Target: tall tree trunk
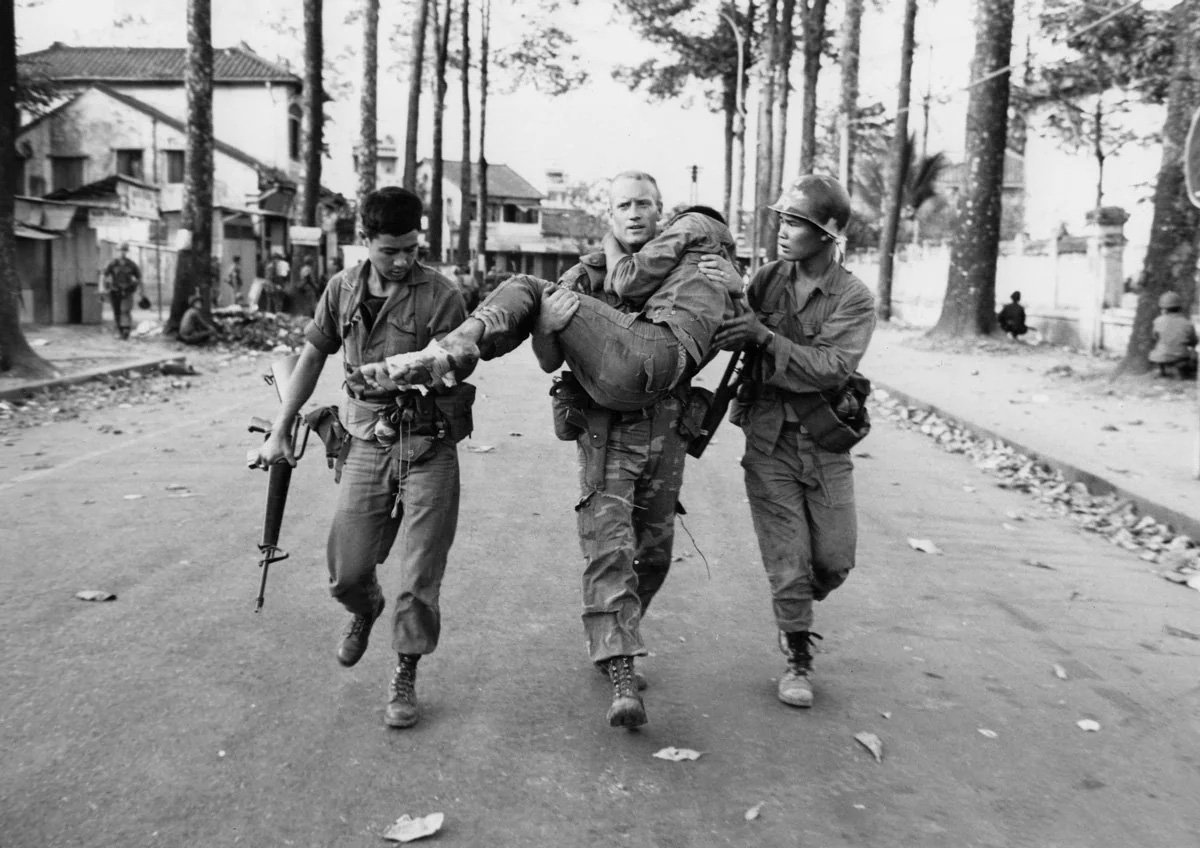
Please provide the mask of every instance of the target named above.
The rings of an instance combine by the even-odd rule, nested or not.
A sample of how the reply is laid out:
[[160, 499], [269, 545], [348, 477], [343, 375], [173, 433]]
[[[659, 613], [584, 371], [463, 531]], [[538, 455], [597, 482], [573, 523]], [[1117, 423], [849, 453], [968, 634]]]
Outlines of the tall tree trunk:
[[486, 255], [488, 222], [487, 218], [488, 196], [488, 164], [486, 156], [486, 137], [489, 71], [490, 22], [491, 18], [491, 0], [481, 0], [480, 73], [480, 101], [478, 181], [476, 216], [478, 224], [476, 246], [477, 259], [473, 272], [478, 285], [482, 286], [487, 271]]
[[908, 170], [912, 152], [908, 132], [908, 123], [917, 0], [906, 0], [902, 42], [900, 76], [897, 92], [897, 113], [893, 139], [889, 184], [883, 225], [880, 236], [876, 310], [878, 318], [883, 321], [890, 321], [895, 254], [902, 209], [904, 186], [908, 178]]
[[408, 98], [403, 177], [402, 186], [412, 191], [416, 190], [417, 149], [419, 138], [419, 121], [425, 46], [425, 35], [428, 28], [429, 11], [431, 0], [417, 0], [417, 13], [413, 31]]
[[[796, 0], [783, 0], [775, 32], [774, 67], [774, 111], [772, 129], [770, 179], [768, 197], [770, 203], [781, 194], [782, 188], [787, 136], [788, 115], [791, 89], [790, 70], [795, 46], [794, 25]], [[778, 253], [778, 217], [770, 214], [766, 220], [764, 238], [768, 261], [776, 260]]]
[[1097, 171], [1095, 201], [1095, 208], [1100, 209], [1103, 204], [1103, 192], [1105, 153], [1103, 147], [1103, 110], [1102, 106], [1103, 94], [1098, 94], [1094, 113], [1093, 140], [1093, 151], [1097, 164]]
[[1140, 373], [1151, 367], [1147, 356], [1153, 347], [1152, 324], [1159, 311], [1158, 298], [1167, 291], [1177, 291], [1184, 303], [1184, 315], [1190, 315], [1194, 303], [1200, 211], [1188, 200], [1184, 168], [1184, 147], [1192, 116], [1200, 106], [1200, 0], [1185, 0], [1175, 7], [1176, 54], [1167, 101], [1167, 113], [1162, 134], [1163, 151], [1154, 194], [1152, 227], [1142, 273], [1143, 287], [1140, 293], [1130, 339], [1118, 372]]
[[471, 113], [469, 72], [470, 64], [469, 12], [471, 0], [462, 0], [460, 21], [461, 25], [461, 99], [462, 113], [460, 183], [462, 194], [460, 208], [460, 219], [456, 255], [456, 262], [460, 265], [469, 264], [471, 243], [470, 236], [470, 221], [472, 184], [471, 177]]
[[840, 150], [839, 163], [839, 180], [852, 198], [854, 194], [854, 122], [858, 108], [861, 23], [863, 12], [863, 0], [847, 0], [840, 33], [841, 90], [839, 121]]
[[7, 376], [25, 378], [49, 378], [57, 375], [55, 369], [31, 348], [20, 326], [20, 308], [21, 286], [16, 267], [16, 238], [14, 232], [15, 203], [14, 198], [14, 176], [17, 171], [16, 138], [19, 122], [17, 102], [17, 72], [14, 3], [6, 2], [0, 5], [0, 81], [0, 155], [0, 372]]
[[359, 166], [358, 181], [358, 202], [360, 210], [365, 196], [376, 188], [377, 170], [377, 147], [378, 29], [380, 5], [379, 0], [363, 0], [363, 81], [360, 102], [360, 137], [358, 161]]
[[734, 176], [733, 172], [735, 128], [737, 119], [736, 88], [736, 72], [733, 76], [724, 75], [722, 82], [723, 86], [722, 99], [723, 129], [723, 194], [722, 213], [728, 222], [732, 222], [731, 215], [731, 206]]
[[803, 0], [802, 13], [804, 69], [803, 74], [801, 136], [800, 151], [800, 174], [810, 174], [814, 169], [816, 153], [817, 91], [820, 69], [821, 54], [823, 49], [827, 0], [812, 0], [811, 7], [808, 0]]
[[766, 244], [766, 235], [773, 215], [767, 207], [776, 198], [770, 197], [774, 106], [775, 93], [774, 88], [775, 83], [774, 68], [777, 52], [777, 0], [767, 0], [762, 37], [762, 62], [760, 66], [760, 89], [758, 111], [756, 174], [754, 220], [751, 244], [751, 271], [759, 266], [760, 249]]
[[432, 169], [428, 218], [430, 226], [428, 237], [430, 257], [436, 262], [444, 262], [443, 239], [444, 213], [443, 206], [443, 187], [444, 165], [443, 153], [445, 100], [447, 91], [446, 72], [449, 33], [452, 10], [452, 0], [445, 0], [440, 19], [435, 13], [434, 24], [435, 46], [435, 101], [433, 113], [433, 144]]
[[185, 177], [180, 227], [191, 232], [191, 248], [180, 252], [170, 313], [165, 331], [169, 334], [176, 333], [191, 296], [198, 291], [203, 301], [202, 310], [207, 314], [210, 309], [212, 280], [213, 164], [212, 84], [213, 66], [213, 50], [211, 40], [211, 0], [188, 0], [188, 60], [185, 75], [187, 98], [187, 140]]
[[957, 209], [946, 292], [941, 314], [931, 334], [958, 337], [989, 334], [995, 327], [995, 278], [999, 241], [1003, 172], [1007, 134], [1007, 113], [1010, 91], [1009, 65], [1012, 43], [1014, 0], [979, 0], [976, 21], [976, 41], [965, 137], [966, 184]]
[[320, 191], [323, 145], [323, 29], [322, 24], [323, 0], [304, 0], [305, 65], [304, 72], [302, 147], [303, 172], [300, 196], [300, 223], [304, 226], [318, 226], [317, 213]]

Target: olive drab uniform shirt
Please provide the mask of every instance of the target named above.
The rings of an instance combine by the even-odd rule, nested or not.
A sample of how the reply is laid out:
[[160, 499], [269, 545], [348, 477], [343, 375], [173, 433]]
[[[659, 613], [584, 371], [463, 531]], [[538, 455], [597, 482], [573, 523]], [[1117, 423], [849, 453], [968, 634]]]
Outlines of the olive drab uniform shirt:
[[[367, 281], [372, 269], [368, 260], [336, 274], [329, 282], [305, 331], [306, 339], [327, 356], [343, 349], [344, 373], [348, 376], [363, 364], [382, 361], [389, 356], [421, 350], [432, 340], [444, 336], [464, 321], [467, 315], [463, 297], [454, 283], [421, 263], [415, 263], [405, 281], [392, 287], [381, 309], [372, 321], [363, 301], [368, 295]], [[348, 404], [345, 425], [350, 434], [363, 439], [371, 439], [377, 410], [396, 401], [395, 393], [383, 391], [354, 392], [347, 386]]]
[[749, 408], [733, 403], [730, 418], [742, 426], [751, 445], [769, 455], [774, 449], [785, 421], [800, 420], [789, 410], [789, 396], [839, 388], [858, 367], [875, 328], [874, 298], [867, 286], [835, 260], [816, 281], [800, 280], [793, 262], [781, 260], [760, 267], [750, 282], [747, 295], [749, 305], [766, 327], [788, 341], [758, 351], [754, 380], [760, 390]]

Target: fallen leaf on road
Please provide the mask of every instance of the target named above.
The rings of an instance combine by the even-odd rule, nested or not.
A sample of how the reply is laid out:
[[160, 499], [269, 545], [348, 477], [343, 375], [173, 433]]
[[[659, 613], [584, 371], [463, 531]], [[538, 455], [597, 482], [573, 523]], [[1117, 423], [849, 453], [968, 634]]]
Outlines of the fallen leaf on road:
[[1103, 431], [1113, 432], [1117, 432], [1118, 428], [1115, 426], [1110, 424], [1106, 424], [1099, 428]]
[[977, 730], [979, 733], [987, 738], [992, 739], [998, 738], [998, 734], [994, 731], [989, 729], [981, 728]]
[[1101, 726], [1097, 721], [1090, 719], [1081, 719], [1076, 722], [1077, 726], [1081, 729], [1088, 732], [1096, 732], [1100, 730]]
[[183, 484], [171, 483], [164, 488], [168, 491], [187, 491], [189, 487]]
[[1002, 522], [1001, 526], [1004, 529], [1011, 532], [1015, 532], [1019, 529], [1015, 526], [1006, 522]]
[[495, 447], [491, 445], [469, 445], [465, 448], [467, 452], [478, 453], [487, 453], [495, 451]]
[[1200, 635], [1195, 633], [1168, 625], [1164, 625], [1164, 630], [1168, 635], [1200, 641]]
[[1030, 558], [1022, 560], [1022, 563], [1029, 566], [1049, 570], [1054, 570], [1054, 568], [1048, 564], [1040, 560]]
[[521, 437], [524, 435], [520, 432], [514, 432], [516, 431], [508, 433], [510, 437]]
[[691, 749], [670, 747], [666, 747], [654, 753], [653, 757], [675, 762], [698, 760], [702, 753]]
[[1058, 679], [1064, 680], [1068, 679], [1068, 675], [1065, 669], [1061, 664], [1055, 663], [1053, 666], [1053, 672]]
[[390, 826], [383, 836], [387, 840], [404, 843], [410, 842], [433, 834], [439, 831], [444, 821], [444, 813], [437, 812], [421, 817], [413, 818], [406, 814], [402, 816]]
[[141, 499], [145, 496], [141, 494], [128, 494], [123, 496], [123, 500], [134, 500]]
[[872, 454], [868, 452], [861, 452], [853, 454], [857, 458], [869, 459], [873, 458]]
[[935, 545], [931, 540], [924, 539], [908, 538], [908, 543], [914, 550], [935, 555], [942, 555], [942, 550]]
[[1021, 521], [1025, 520], [1025, 516], [1022, 512], [1014, 510], [1006, 511], [1006, 516], [1010, 519], [1014, 521]]
[[763, 804], [761, 802], [746, 810], [744, 817], [746, 821], [752, 821], [759, 818]]
[[882, 762], [883, 752], [883, 748], [882, 743], [878, 736], [872, 733], [864, 732], [860, 732], [853, 737], [862, 745], [869, 750], [877, 762]]
[[76, 593], [75, 597], [85, 601], [108, 601], [116, 599], [116, 595], [107, 591], [99, 590], [83, 590]]
[[889, 711], [881, 711], [879, 715], [885, 719], [890, 719], [893, 714]]
[[47, 346], [45, 345], [51, 344], [49, 340], [41, 338], [37, 338], [29, 340], [29, 344], [34, 347]]

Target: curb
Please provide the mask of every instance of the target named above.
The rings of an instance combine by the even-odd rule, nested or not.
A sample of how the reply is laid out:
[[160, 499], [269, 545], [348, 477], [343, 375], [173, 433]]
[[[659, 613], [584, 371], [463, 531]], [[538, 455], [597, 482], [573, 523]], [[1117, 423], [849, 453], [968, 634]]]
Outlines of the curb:
[[873, 381], [876, 388], [883, 390], [903, 404], [912, 408], [933, 412], [943, 419], [976, 435], [1002, 442], [1028, 457], [1042, 463], [1059, 472], [1067, 482], [1081, 482], [1095, 495], [1115, 494], [1120, 498], [1133, 504], [1141, 515], [1148, 515], [1160, 522], [1169, 525], [1174, 532], [1184, 534], [1195, 540], [1200, 540], [1200, 518], [1187, 515], [1150, 500], [1144, 496], [1130, 491], [1106, 478], [1031, 448], [1001, 433], [978, 425], [880, 381]]
[[164, 363], [185, 361], [187, 356], [181, 355], [163, 357], [156, 357], [130, 361], [116, 366], [102, 366], [63, 377], [30, 382], [18, 387], [0, 390], [0, 400], [18, 399], [31, 396], [46, 389], [77, 384], [103, 377], [160, 368]]

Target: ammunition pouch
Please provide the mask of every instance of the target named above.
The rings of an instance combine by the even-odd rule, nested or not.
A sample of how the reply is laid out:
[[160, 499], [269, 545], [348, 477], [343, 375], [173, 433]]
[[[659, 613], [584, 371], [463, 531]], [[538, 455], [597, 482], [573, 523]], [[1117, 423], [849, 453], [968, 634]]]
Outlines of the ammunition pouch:
[[587, 420], [583, 410], [591, 408], [595, 405], [570, 371], [564, 371], [554, 379], [550, 391], [554, 432], [557, 438], [564, 441], [576, 441], [587, 429]]
[[824, 450], [836, 453], [846, 453], [868, 435], [871, 427], [866, 403], [871, 391], [870, 380], [855, 371], [842, 386], [830, 391], [808, 395], [795, 396], [788, 402], [815, 443]]
[[401, 394], [389, 402], [370, 402], [348, 397], [346, 429], [353, 436], [387, 445], [406, 440], [413, 436], [422, 436], [455, 444], [470, 435], [473, 429], [472, 407], [476, 396], [476, 387], [468, 383], [460, 383], [447, 389], [422, 395], [415, 391]]
[[682, 438], [689, 443], [689, 453], [693, 452], [691, 446], [697, 439], [702, 439], [707, 443], [710, 434], [705, 431], [704, 423], [715, 400], [715, 396], [713, 392], [705, 388], [691, 385], [683, 399], [683, 406], [678, 425], [678, 430]]
[[310, 429], [318, 435], [325, 447], [328, 468], [334, 469], [334, 483], [340, 482], [340, 477], [351, 442], [350, 434], [340, 420], [337, 406], [322, 406], [305, 415], [305, 421]]

